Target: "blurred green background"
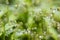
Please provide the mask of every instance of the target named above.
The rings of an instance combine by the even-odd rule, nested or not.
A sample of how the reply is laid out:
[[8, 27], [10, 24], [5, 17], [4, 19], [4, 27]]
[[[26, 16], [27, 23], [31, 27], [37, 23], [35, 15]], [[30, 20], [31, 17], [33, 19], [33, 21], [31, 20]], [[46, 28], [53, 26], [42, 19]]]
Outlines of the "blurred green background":
[[0, 40], [60, 40], [60, 0], [0, 0]]

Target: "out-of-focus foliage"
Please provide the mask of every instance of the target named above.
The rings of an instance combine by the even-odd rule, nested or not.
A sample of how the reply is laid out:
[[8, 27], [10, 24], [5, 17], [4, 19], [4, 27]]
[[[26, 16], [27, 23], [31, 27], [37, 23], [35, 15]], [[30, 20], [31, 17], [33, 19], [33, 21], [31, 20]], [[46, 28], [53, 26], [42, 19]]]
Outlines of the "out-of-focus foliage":
[[60, 6], [59, 8], [60, 4], [59, 1], [60, 3], [60, 0], [0, 0], [0, 40], [60, 40]]

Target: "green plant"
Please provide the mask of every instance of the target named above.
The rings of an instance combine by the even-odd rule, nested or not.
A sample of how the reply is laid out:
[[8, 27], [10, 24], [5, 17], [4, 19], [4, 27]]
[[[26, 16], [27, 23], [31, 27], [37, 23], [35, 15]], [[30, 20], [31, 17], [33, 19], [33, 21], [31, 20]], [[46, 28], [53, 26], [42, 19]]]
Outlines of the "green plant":
[[59, 17], [60, 13], [59, 15], [60, 11], [58, 9], [57, 11], [57, 6], [53, 5], [52, 1], [53, 2], [54, 1], [48, 0], [50, 1], [46, 0], [45, 1], [43, 0], [0, 0], [0, 40], [60, 40], [59, 38], [60, 32], [60, 15]]

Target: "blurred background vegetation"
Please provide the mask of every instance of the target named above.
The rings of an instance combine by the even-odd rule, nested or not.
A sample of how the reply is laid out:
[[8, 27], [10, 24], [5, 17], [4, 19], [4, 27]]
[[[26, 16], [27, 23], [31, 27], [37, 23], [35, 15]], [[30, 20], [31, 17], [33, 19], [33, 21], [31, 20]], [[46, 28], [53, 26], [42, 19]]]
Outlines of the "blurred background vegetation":
[[0, 40], [60, 40], [60, 0], [0, 0]]

